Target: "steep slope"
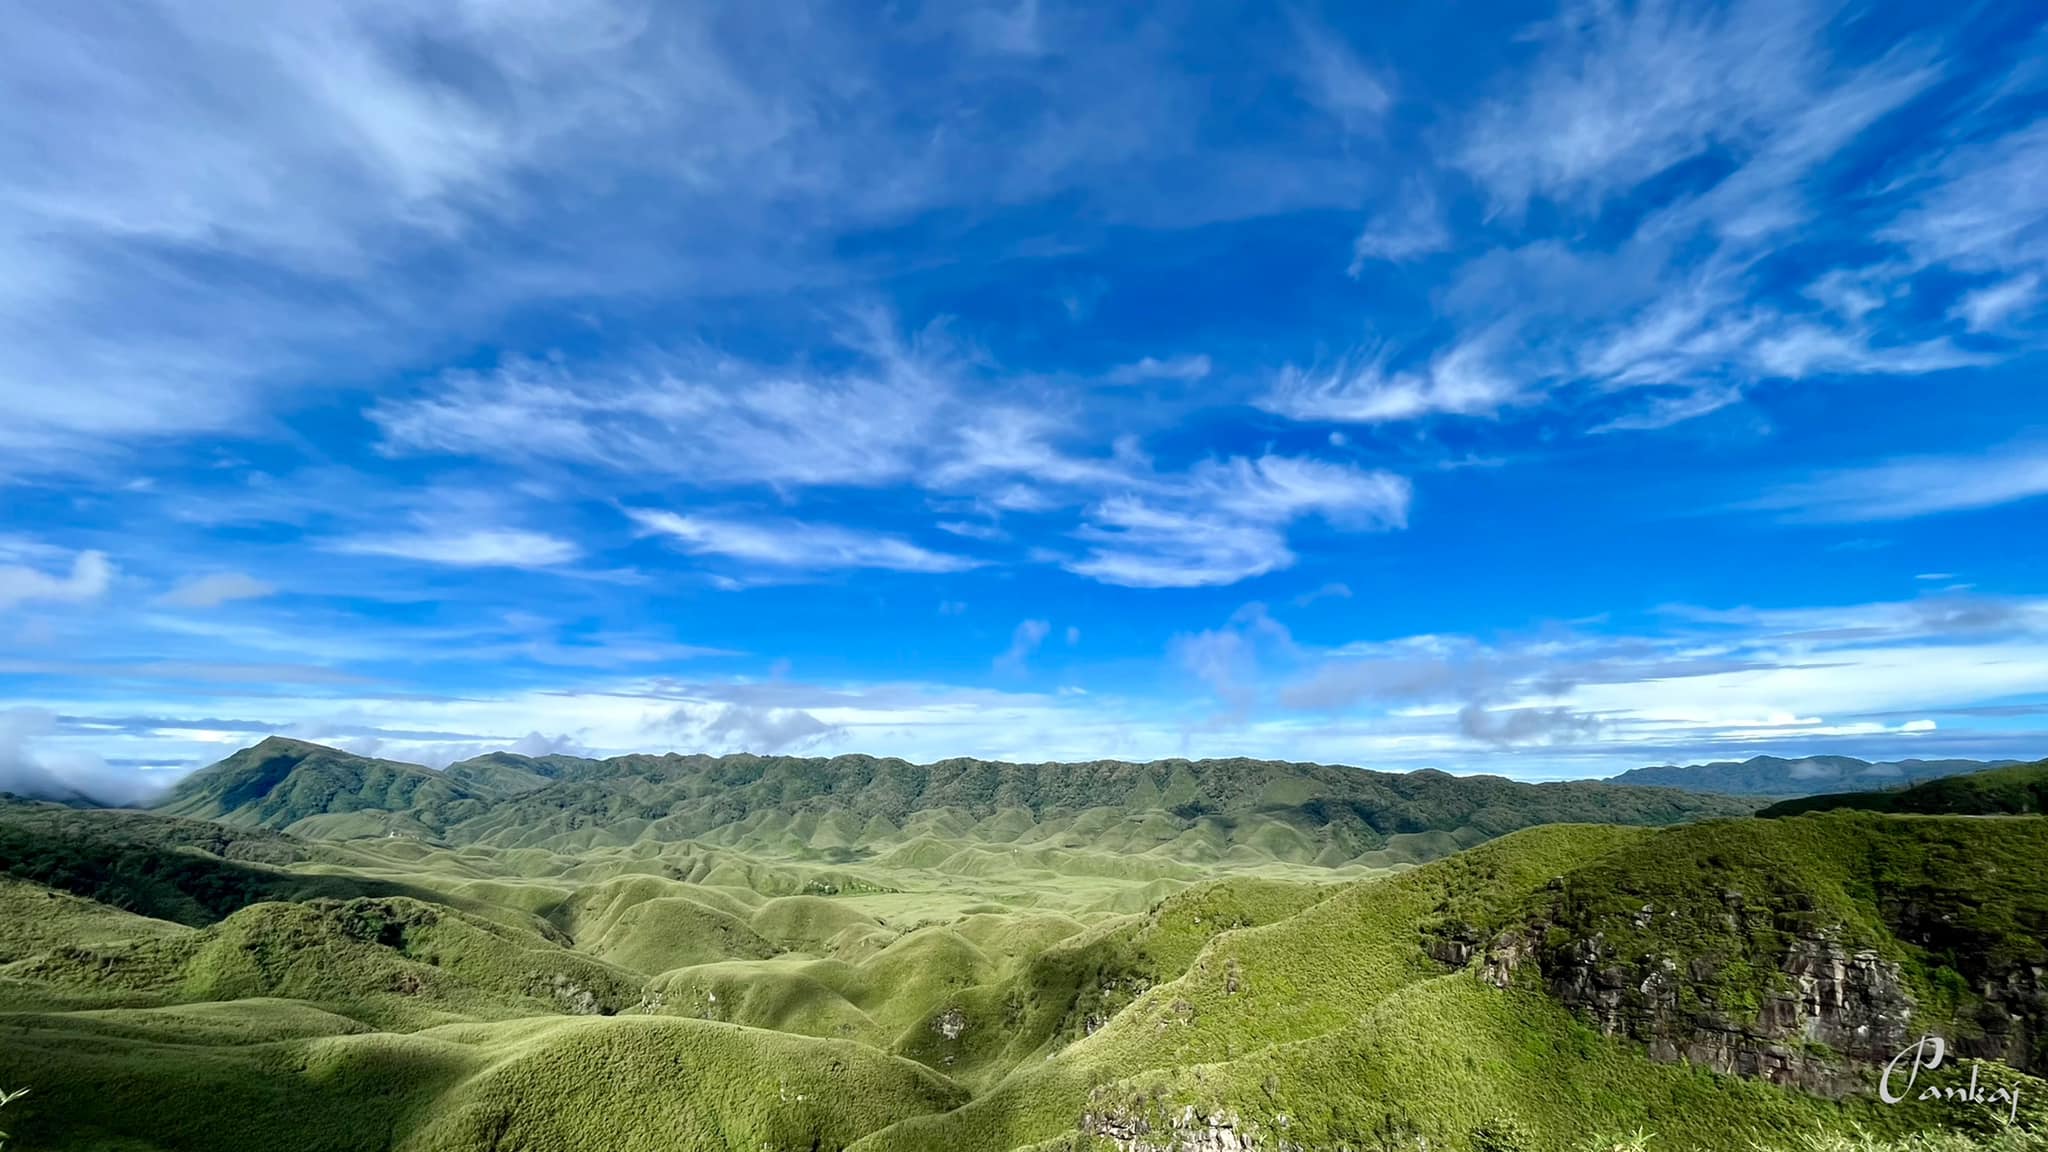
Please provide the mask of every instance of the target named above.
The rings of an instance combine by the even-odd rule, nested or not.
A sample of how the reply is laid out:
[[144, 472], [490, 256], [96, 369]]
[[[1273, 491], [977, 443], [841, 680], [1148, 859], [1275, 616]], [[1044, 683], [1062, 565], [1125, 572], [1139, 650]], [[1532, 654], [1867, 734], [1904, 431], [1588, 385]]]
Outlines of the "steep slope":
[[1931, 760], [1910, 759], [1892, 762], [1871, 762], [1852, 757], [1824, 755], [1794, 759], [1760, 755], [1745, 761], [1637, 768], [1608, 779], [1615, 784], [1667, 787], [1714, 794], [1777, 797], [1792, 797], [1857, 788], [1883, 788], [2010, 765], [2017, 761]]
[[0, 874], [75, 894], [109, 906], [195, 927], [212, 923], [248, 905], [264, 901], [414, 893], [412, 885], [351, 876], [290, 871], [288, 866], [312, 855], [308, 844], [261, 828], [231, 828], [220, 824], [124, 810], [82, 810], [41, 802], [0, 800]]
[[[272, 739], [201, 772], [182, 784], [163, 809], [331, 838], [401, 832], [454, 843], [559, 850], [696, 839], [760, 853], [846, 860], [927, 840], [963, 871], [1027, 869], [1071, 873], [1151, 867], [1156, 877], [1195, 879], [1201, 866], [1228, 860], [1381, 867], [1432, 859], [1518, 828], [1566, 820], [1655, 825], [1749, 810], [1741, 801], [1593, 782], [1524, 784], [1497, 777], [1457, 777], [1433, 771], [1391, 775], [1348, 768], [1248, 760], [1014, 764], [955, 759], [925, 766], [872, 757], [629, 756], [600, 761], [496, 755], [454, 766], [445, 774]], [[1112, 854], [1118, 862], [1103, 863], [1075, 853]]]
[[1772, 818], [1817, 811], [1847, 809], [1899, 813], [1972, 815], [2048, 815], [2048, 761], [1931, 780], [1902, 790], [1818, 795], [1780, 802], [1762, 810], [1757, 814]]
[[[913, 1120], [856, 1146], [863, 1152], [960, 1148], [1082, 1148], [1091, 1134], [1129, 1152], [1198, 1148], [1570, 1147], [1590, 1131], [1627, 1132], [1654, 1117], [1662, 1148], [1785, 1147], [1800, 1130], [1856, 1124], [1874, 1131], [1990, 1121], [1989, 1112], [1962, 1114], [1935, 1104], [1888, 1110], [1863, 1091], [1843, 1096], [1829, 1072], [1867, 1077], [1894, 1033], [1859, 1035], [1860, 1009], [1890, 1001], [1977, 1055], [2004, 1056], [2037, 1069], [2048, 1006], [2039, 985], [2048, 933], [2048, 880], [2021, 862], [2048, 854], [2048, 821], [1903, 820], [1848, 814], [1791, 821], [1721, 821], [1664, 830], [1554, 827], [1527, 830], [1389, 879], [1363, 882], [1270, 926], [1225, 932], [1207, 943], [1182, 977], [1148, 989], [1095, 1033], [1017, 1071], [955, 1113]], [[1995, 1063], [1982, 1070], [1986, 1084], [2018, 1085], [2039, 1110], [2043, 1085]], [[1527, 1134], [1513, 1145], [1479, 1144], [1477, 1133], [1497, 1122]], [[1691, 977], [1707, 999], [1671, 1003]], [[1723, 896], [1733, 893], [1752, 912], [1729, 917]], [[1940, 1083], [1971, 1075], [1952, 1063]]]
[[1834, 1095], [1864, 1088], [1863, 1068], [1884, 1062], [1924, 1030], [1940, 1032], [1958, 1056], [1994, 1059], [2037, 1074], [2048, 1070], [2048, 885], [2037, 864], [2048, 857], [2048, 821], [1889, 817], [1843, 811], [1791, 819], [1715, 822], [1666, 830], [1575, 870], [1521, 904], [1464, 913], [1432, 930], [1440, 952], [1479, 961], [1498, 984], [1526, 976], [1606, 1033], [1642, 1040], [1654, 1054]]
[[420, 766], [357, 756], [328, 747], [272, 736], [182, 780], [155, 809], [166, 814], [238, 825], [287, 829], [305, 818], [362, 811], [397, 812], [423, 808], [436, 809], [472, 795], [444, 776]]

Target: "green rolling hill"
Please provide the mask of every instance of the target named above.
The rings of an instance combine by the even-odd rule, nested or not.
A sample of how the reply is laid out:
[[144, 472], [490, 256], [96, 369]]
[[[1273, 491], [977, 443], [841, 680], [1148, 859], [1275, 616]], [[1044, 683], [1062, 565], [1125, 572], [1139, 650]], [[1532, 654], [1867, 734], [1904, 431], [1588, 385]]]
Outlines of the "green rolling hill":
[[[227, 1152], [272, 1148], [462, 1152], [692, 1149], [1025, 1152], [1288, 1150], [1927, 1152], [2040, 1149], [2048, 1064], [2048, 820], [1834, 810], [1759, 820], [1743, 805], [1648, 789], [1542, 786], [1239, 762], [1042, 766], [674, 757], [470, 761], [441, 773], [274, 740], [193, 778], [155, 814], [0, 801], [0, 1089], [30, 1088], [0, 1114], [14, 1149]], [[2004, 1130], [1990, 1106], [1936, 1101], [1884, 1105], [1868, 1089], [1877, 1068], [1922, 1031], [1938, 1031], [1985, 1085], [2019, 1090], [2018, 1129]], [[1954, 1088], [1972, 1073], [1955, 1060], [1920, 1081]]]

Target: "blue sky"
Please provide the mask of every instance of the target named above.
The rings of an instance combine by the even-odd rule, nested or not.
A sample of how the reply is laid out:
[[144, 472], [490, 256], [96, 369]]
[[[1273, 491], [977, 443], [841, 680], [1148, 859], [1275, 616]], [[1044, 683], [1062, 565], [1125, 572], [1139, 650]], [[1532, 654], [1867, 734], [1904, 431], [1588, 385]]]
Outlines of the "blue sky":
[[2006, 756], [2048, 753], [2048, 352], [2048, 31], [2028, 6], [1816, 3], [1351, 6], [662, 5], [631, 0], [208, 6], [135, 1], [24, 10], [0, 48], [0, 755], [9, 780], [65, 778], [117, 793], [275, 731], [433, 764], [486, 749], [834, 751], [1027, 759], [1248, 755], [1549, 778], [1756, 752]]

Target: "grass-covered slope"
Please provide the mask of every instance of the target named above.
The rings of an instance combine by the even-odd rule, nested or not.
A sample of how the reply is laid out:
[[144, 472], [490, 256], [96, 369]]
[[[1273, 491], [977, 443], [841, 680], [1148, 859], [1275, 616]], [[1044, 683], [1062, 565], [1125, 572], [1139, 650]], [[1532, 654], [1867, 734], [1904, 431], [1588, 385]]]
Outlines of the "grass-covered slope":
[[1758, 812], [1761, 816], [1778, 817], [1825, 810], [1846, 809], [1899, 813], [1962, 815], [2048, 815], [2048, 760], [1929, 781], [1899, 790], [1818, 795], [1780, 802]]
[[1433, 929], [1442, 941], [1465, 944], [1501, 977], [1527, 976], [1611, 1033], [1633, 1036], [1666, 1053], [1829, 1092], [1862, 1083], [1849, 1064], [1883, 1062], [1923, 1030], [1938, 1030], [1959, 1055], [1988, 1057], [2038, 1073], [2048, 1069], [2048, 1004], [2041, 977], [2048, 964], [2048, 887], [2038, 863], [2048, 859], [2048, 821], [1898, 818], [1845, 811], [1790, 819], [1713, 822], [1665, 831], [1574, 870], [1522, 903], [1460, 913]]
[[322, 896], [397, 895], [415, 890], [400, 882], [292, 871], [285, 867], [312, 855], [308, 845], [260, 828], [230, 828], [220, 824], [124, 810], [76, 809], [48, 803], [0, 798], [0, 875], [74, 893], [106, 906], [194, 926], [210, 923], [254, 902]]
[[[964, 1108], [871, 1137], [861, 1149], [1083, 1147], [1088, 1134], [1161, 1149], [1219, 1126], [1256, 1147], [1349, 1148], [1478, 1148], [1476, 1132], [1498, 1119], [1527, 1134], [1526, 1148], [1567, 1148], [1587, 1133], [1655, 1125], [1663, 1148], [1740, 1149], [1785, 1145], [1815, 1126], [1894, 1128], [1966, 1121], [1935, 1106], [1886, 1110], [1865, 1094], [1815, 1095], [1798, 1076], [1726, 1075], [1612, 1024], [1605, 1000], [1549, 983], [1540, 960], [1502, 977], [1497, 953], [1446, 946], [1538, 927], [1538, 943], [1566, 957], [1594, 942], [1626, 966], [1612, 986], [1641, 989], [1649, 972], [1705, 959], [1702, 982], [1758, 1007], [1799, 984], [1777, 965], [1786, 951], [1770, 934], [1856, 937], [1905, 969], [1918, 1020], [1954, 1028], [1959, 1038], [1989, 1039], [1957, 980], [2019, 978], [2023, 1012], [2040, 967], [2048, 880], [2011, 873], [2048, 847], [2040, 822], [1896, 821], [1850, 816], [1794, 822], [1731, 821], [1662, 831], [1560, 827], [1529, 830], [1392, 878], [1361, 883], [1270, 926], [1228, 932], [1208, 942], [1183, 976], [1149, 989], [1099, 1030], [1042, 1061], [1026, 1063]], [[1757, 934], [1726, 930], [1723, 892], [1806, 917], [1752, 919]], [[1913, 916], [1935, 911], [1955, 921], [1946, 952]], [[1795, 1038], [1791, 1046], [1815, 1059], [1852, 1061], [1865, 1055]], [[1992, 876], [2007, 876], [2013, 891], [1988, 901], [1964, 890]], [[1735, 1016], [1769, 1042], [1773, 1021]], [[1639, 937], [1622, 937], [1648, 906], [1653, 917]]]
[[[1432, 859], [1519, 828], [1545, 823], [1590, 821], [1653, 825], [1749, 810], [1738, 800], [1591, 782], [1533, 784], [1428, 771], [1394, 775], [1318, 765], [1245, 760], [1020, 764], [955, 759], [925, 766], [872, 757], [628, 756], [600, 761], [496, 754], [436, 772], [273, 738], [186, 779], [161, 810], [330, 838], [400, 833], [456, 843], [572, 850], [646, 842], [701, 840], [753, 852], [847, 861], [884, 851], [941, 852], [955, 872], [1128, 870], [1137, 856], [1152, 858], [1157, 877], [1196, 878], [1209, 864], [1269, 860], [1302, 865], [1383, 867]], [[1103, 852], [1127, 859], [1111, 866], [1089, 859]]]
[[[1034, 810], [1013, 794], [890, 814], [787, 796], [691, 839], [589, 826], [537, 837], [428, 835], [326, 840], [135, 813], [0, 807], [0, 994], [0, 1089], [32, 1088], [4, 1118], [20, 1147], [51, 1151], [216, 1152], [279, 1147], [400, 1152], [585, 1152], [664, 1148], [974, 1152], [1437, 1149], [1441, 1152], [1578, 1152], [1587, 1138], [1645, 1129], [1649, 1151], [1795, 1149], [1815, 1133], [1899, 1135], [1984, 1120], [1940, 1105], [1884, 1108], [1852, 1083], [1896, 1036], [1855, 1030], [1890, 1017], [1940, 1029], [1999, 1085], [2042, 1065], [2048, 918], [2048, 821], [1834, 813], [1653, 828], [1581, 823], [1522, 829], [1406, 869], [1329, 868], [1222, 841], [1209, 858], [1161, 853], [1138, 831], [1171, 797], [1140, 773], [1142, 812]], [[584, 763], [559, 757], [533, 771], [494, 761], [495, 797], [460, 798], [481, 816], [567, 788], [615, 795]], [[2048, 1085], [2022, 1081], [2030, 1120]], [[1053, 825], [1086, 845], [1042, 842]]]
[[471, 794], [441, 774], [416, 765], [368, 758], [300, 741], [273, 736], [181, 781], [157, 808], [166, 814], [240, 825], [284, 829], [306, 817], [369, 810], [396, 812], [417, 808], [439, 808]]

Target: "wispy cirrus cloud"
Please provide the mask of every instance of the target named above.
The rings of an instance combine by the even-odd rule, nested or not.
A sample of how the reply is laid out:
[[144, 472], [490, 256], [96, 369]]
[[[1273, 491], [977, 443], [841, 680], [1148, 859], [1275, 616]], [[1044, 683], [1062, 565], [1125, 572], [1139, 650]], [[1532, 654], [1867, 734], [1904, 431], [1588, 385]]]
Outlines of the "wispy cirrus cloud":
[[1829, 522], [1886, 521], [1992, 507], [2048, 494], [2048, 446], [2025, 442], [1971, 455], [1903, 457], [1867, 467], [1832, 471], [1811, 479], [1786, 484], [1742, 506], [1749, 509], [1768, 511], [1799, 519]]
[[680, 514], [656, 509], [628, 509], [629, 516], [645, 531], [663, 536], [687, 552], [777, 568], [823, 571], [858, 568], [928, 573], [961, 572], [981, 565], [982, 560], [931, 550], [895, 536], [832, 525], [783, 520], [739, 519]]
[[1062, 561], [1066, 569], [1107, 583], [1135, 587], [1193, 587], [1228, 584], [1290, 566], [1296, 558], [1287, 543], [1286, 528], [1298, 518], [1315, 515], [1338, 527], [1355, 531], [1381, 531], [1404, 527], [1413, 490], [1409, 481], [1395, 474], [1321, 461], [1267, 455], [1254, 461], [1241, 458], [1199, 465], [1184, 477], [1167, 478], [1139, 492], [1111, 497], [1091, 506], [1075, 536], [1088, 547], [1083, 555]]
[[354, 555], [409, 560], [456, 567], [546, 568], [574, 561], [582, 552], [572, 541], [547, 533], [515, 529], [457, 529], [442, 531], [429, 530], [344, 537], [328, 541], [325, 546], [332, 551]]
[[948, 430], [943, 421], [968, 418], [951, 353], [935, 328], [904, 340], [885, 318], [871, 313], [859, 316], [845, 343], [862, 357], [862, 367], [838, 372], [754, 365], [706, 352], [655, 361], [646, 367], [598, 367], [582, 373], [563, 364], [513, 360], [490, 372], [452, 372], [420, 395], [381, 401], [369, 411], [391, 453], [489, 457], [510, 443], [539, 460], [666, 476], [715, 485], [880, 485], [904, 481]]
[[1350, 131], [1360, 131], [1378, 125], [1394, 104], [1394, 93], [1388, 75], [1367, 65], [1344, 39], [1330, 28], [1319, 26], [1298, 10], [1292, 13], [1297, 51], [1288, 58], [1306, 98]]
[[1268, 392], [1257, 401], [1260, 407], [1295, 420], [1368, 424], [1406, 421], [1432, 415], [1491, 416], [1523, 397], [1528, 382], [1495, 362], [1497, 337], [1484, 334], [1441, 351], [1424, 366], [1409, 370], [1389, 371], [1386, 350], [1378, 349], [1341, 360], [1326, 369], [1283, 367]]
[[1481, 106], [1455, 155], [1457, 164], [1489, 189], [1498, 211], [1519, 215], [1536, 196], [1590, 209], [1716, 144], [1748, 149], [1794, 115], [1801, 102], [1817, 96], [1816, 53], [1828, 10], [1821, 4], [1745, 2], [1719, 7], [1651, 1], [1635, 5], [1573, 5], [1533, 31], [1541, 50], [1523, 86]]
[[[1903, 289], [1901, 266], [1877, 269], [1872, 287], [1844, 293], [1848, 268], [1824, 269], [1809, 300], [1786, 293], [1775, 260], [1798, 251], [1804, 260], [1832, 260], [1843, 245], [1906, 245], [1921, 264], [1963, 258], [1976, 241], [1935, 244], [1940, 219], [2022, 239], [2036, 214], [2016, 191], [2033, 161], [2025, 139], [1948, 163], [1940, 190], [1919, 198], [1903, 185], [1833, 227], [1811, 230], [1822, 172], [1852, 152], [1873, 126], [1930, 92], [1944, 73], [1931, 42], [1906, 41], [1870, 59], [1838, 61], [1830, 35], [1839, 10], [1827, 3], [1684, 5], [1654, 3], [1574, 6], [1531, 32], [1536, 56], [1521, 74], [1444, 129], [1459, 141], [1446, 166], [1483, 187], [1493, 210], [1481, 227], [1451, 234], [1433, 205], [1449, 174], [1418, 173], [1356, 242], [1353, 266], [1452, 249], [1463, 257], [1441, 308], [1458, 326], [1434, 348], [1369, 346], [1326, 367], [1283, 366], [1259, 405], [1299, 421], [1380, 424], [1443, 416], [1490, 419], [1554, 408], [1585, 410], [1582, 429], [1611, 432], [1661, 429], [1738, 403], [1760, 382], [1877, 374], [1921, 375], [1994, 363], [2003, 355], [1873, 314]], [[1974, 332], [2027, 305], [2031, 289], [2017, 283], [1957, 307]], [[1973, 214], [1950, 204], [1998, 205]]]

